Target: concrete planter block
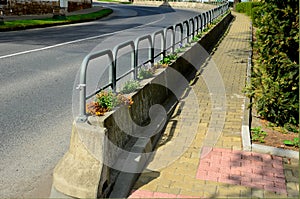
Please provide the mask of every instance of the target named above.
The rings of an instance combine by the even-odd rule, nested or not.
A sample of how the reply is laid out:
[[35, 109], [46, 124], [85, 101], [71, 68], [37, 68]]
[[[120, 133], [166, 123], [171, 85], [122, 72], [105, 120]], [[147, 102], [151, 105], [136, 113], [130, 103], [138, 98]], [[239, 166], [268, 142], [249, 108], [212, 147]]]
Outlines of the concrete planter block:
[[73, 197], [82, 198], [97, 198], [99, 184], [104, 183], [108, 180], [108, 175], [102, 175], [103, 167], [101, 160], [103, 159], [104, 149], [103, 145], [98, 143], [104, 143], [104, 138], [106, 133], [106, 129], [84, 123], [75, 123], [74, 121], [72, 132], [69, 151], [62, 158], [57, 165], [54, 170], [53, 177], [53, 185], [55, 189], [65, 194]]

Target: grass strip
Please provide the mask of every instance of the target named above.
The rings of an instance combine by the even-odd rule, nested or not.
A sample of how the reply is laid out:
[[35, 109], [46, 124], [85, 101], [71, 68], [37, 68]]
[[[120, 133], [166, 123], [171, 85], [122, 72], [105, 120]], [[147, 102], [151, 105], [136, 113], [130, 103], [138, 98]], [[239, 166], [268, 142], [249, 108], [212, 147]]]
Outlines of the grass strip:
[[95, 12], [87, 14], [82, 14], [69, 16], [65, 19], [64, 20], [60, 19], [47, 18], [43, 19], [23, 20], [7, 21], [5, 21], [3, 25], [0, 25], [0, 31], [18, 30], [25, 29], [43, 27], [45, 27], [57, 25], [61, 25], [75, 23], [90, 21], [99, 19], [103, 17], [107, 16], [113, 12], [111, 9], [102, 9], [102, 10]]

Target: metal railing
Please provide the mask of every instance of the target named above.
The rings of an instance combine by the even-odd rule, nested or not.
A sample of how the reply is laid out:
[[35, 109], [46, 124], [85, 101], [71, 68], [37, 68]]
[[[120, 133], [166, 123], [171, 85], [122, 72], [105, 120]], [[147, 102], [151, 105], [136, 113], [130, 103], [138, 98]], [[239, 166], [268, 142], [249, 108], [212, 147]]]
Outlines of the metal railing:
[[[128, 41], [120, 44], [114, 47], [113, 50], [104, 50], [92, 53], [86, 56], [82, 62], [81, 67], [79, 79], [79, 83], [77, 87], [80, 91], [79, 92], [79, 114], [76, 121], [83, 122], [87, 121], [86, 108], [86, 101], [99, 92], [110, 87], [114, 91], [116, 91], [116, 86], [118, 81], [128, 75], [133, 73], [133, 78], [137, 79], [138, 68], [142, 66], [138, 65], [139, 43], [143, 40], [148, 40], [149, 54], [148, 60], [145, 60], [142, 65], [147, 63], [154, 64], [154, 60], [160, 56], [163, 58], [167, 55], [167, 52], [174, 53], [175, 51], [175, 47], [180, 44], [189, 43], [191, 38], [192, 38], [204, 29], [209, 24], [215, 19], [224, 13], [228, 10], [228, 3], [223, 4], [182, 22], [174, 25], [147, 35], [141, 36], [137, 38], [133, 41]], [[89, 62], [102, 56], [108, 56], [111, 65], [109, 73], [109, 82], [105, 85], [98, 89], [90, 95], [86, 96], [86, 92], [87, 70]], [[117, 65], [118, 51], [121, 49], [130, 46], [131, 48], [131, 69], [121, 75], [122, 76], [117, 77], [117, 72], [118, 63]], [[159, 52], [155, 53], [154, 48], [156, 43], [156, 39], [155, 39], [157, 35], [161, 35], [161, 48]], [[180, 35], [180, 39], [176, 42], [176, 31], [179, 29]], [[171, 35], [171, 44], [167, 47], [167, 41], [169, 39], [169, 34]]]

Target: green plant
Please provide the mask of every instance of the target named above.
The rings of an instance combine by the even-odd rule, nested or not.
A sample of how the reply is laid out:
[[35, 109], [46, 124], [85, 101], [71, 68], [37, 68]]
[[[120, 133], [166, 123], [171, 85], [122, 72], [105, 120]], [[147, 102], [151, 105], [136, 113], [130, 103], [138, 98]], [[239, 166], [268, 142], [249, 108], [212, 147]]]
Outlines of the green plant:
[[100, 18], [108, 15], [113, 12], [111, 9], [105, 9], [92, 13], [84, 14], [69, 16], [64, 20], [63, 19], [59, 19], [47, 18], [43, 19], [25, 20], [5, 21], [5, 23], [4, 24], [0, 26], [0, 30], [9, 30], [17, 28], [21, 28], [24, 29], [34, 27], [45, 26], [59, 24], [67, 24], [84, 21], [99, 19]]
[[160, 62], [160, 64], [169, 64], [167, 65], [172, 64], [170, 63], [178, 58], [178, 57], [177, 53], [173, 53], [175, 54], [171, 54], [164, 57]]
[[299, 127], [298, 127], [294, 125], [289, 124], [285, 124], [284, 127], [287, 131], [295, 133], [299, 133]]
[[272, 129], [285, 134], [290, 133], [299, 133], [299, 127], [296, 126], [291, 124], [287, 123], [282, 126], [279, 126], [275, 123], [269, 122], [268, 121], [267, 126], [272, 128]]
[[241, 2], [237, 4], [235, 8], [236, 11], [241, 13], [245, 13], [247, 15], [251, 17], [251, 18], [253, 22], [255, 18], [257, 18], [258, 13], [259, 15], [258, 11], [263, 4], [262, 2]]
[[202, 31], [204, 33], [208, 31], [209, 29], [209, 27], [205, 27]]
[[253, 105], [261, 117], [275, 123], [280, 126], [290, 124], [298, 126], [299, 118], [299, 6], [297, 2], [293, 0], [280, 1], [276, 0], [266, 0], [262, 4], [256, 11], [254, 22], [257, 28], [256, 36], [256, 40], [254, 44], [254, 50], [255, 60], [252, 69], [251, 85], [247, 87], [247, 95], [253, 98], [252, 107]]
[[266, 141], [264, 140], [267, 135], [268, 134], [264, 131], [263, 131], [261, 127], [254, 127], [256, 128], [251, 128], [251, 140], [253, 141], [257, 141], [261, 143], [263, 143]]
[[192, 45], [190, 43], [186, 43], [184, 46], [184, 48], [190, 47]]
[[118, 101], [116, 95], [116, 94], [111, 91], [102, 91], [96, 95], [95, 103], [96, 101], [99, 105], [99, 106], [104, 108], [108, 110], [109, 111], [113, 109], [114, 107], [118, 105]]
[[197, 35], [193, 37], [192, 40], [194, 42], [196, 42], [201, 38]]
[[139, 71], [138, 75], [138, 79], [145, 79], [153, 77], [154, 72], [153, 70], [142, 67]]
[[126, 81], [122, 90], [121, 93], [126, 94], [136, 91], [140, 86], [139, 82], [135, 80], [128, 80], [130, 81]]
[[288, 146], [300, 147], [298, 146], [300, 146], [299, 137], [297, 137], [292, 140], [284, 140], [283, 143]]
[[183, 48], [177, 48], [175, 51], [175, 53], [180, 53], [185, 51], [185, 49]]
[[131, 98], [128, 98], [120, 94], [113, 93], [112, 91], [106, 91], [102, 90], [95, 96], [95, 100], [87, 104], [87, 113], [89, 113], [92, 115], [102, 116], [103, 115], [108, 111], [110, 111], [114, 109], [116, 107], [120, 105], [125, 105], [130, 106], [134, 103], [133, 102]]
[[168, 57], [172, 60], [176, 60], [178, 57], [179, 56], [175, 53], [173, 54], [168, 55]]

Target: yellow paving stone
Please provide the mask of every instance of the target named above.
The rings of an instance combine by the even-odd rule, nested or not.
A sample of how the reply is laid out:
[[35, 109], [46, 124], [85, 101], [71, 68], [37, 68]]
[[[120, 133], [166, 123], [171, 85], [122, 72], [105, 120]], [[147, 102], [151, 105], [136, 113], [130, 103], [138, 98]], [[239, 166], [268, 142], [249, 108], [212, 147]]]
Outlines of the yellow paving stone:
[[178, 166], [176, 170], [176, 174], [177, 173], [184, 175], [191, 176], [193, 177], [196, 176], [196, 170], [194, 170], [194, 171], [186, 167], [184, 167]]
[[194, 182], [192, 181], [186, 182], [188, 181], [179, 181], [175, 180], [177, 181], [172, 181], [171, 185], [169, 186], [172, 188], [180, 188], [182, 190], [187, 190], [191, 191], [193, 188], [193, 186]]
[[200, 198], [201, 197], [202, 198], [204, 194], [202, 191], [195, 191], [183, 190], [184, 189], [180, 190], [180, 195], [191, 196], [195, 196]]
[[217, 187], [219, 186], [215, 185], [214, 185], [206, 183], [206, 184], [203, 185], [202, 190], [210, 193], [215, 193], [217, 191]]
[[234, 150], [241, 150], [239, 151], [243, 150], [242, 147], [243, 146], [232, 146], [231, 149]]
[[208, 127], [208, 123], [209, 121], [205, 122], [203, 122], [199, 123], [199, 126], [197, 126], [201, 129], [206, 128]]
[[176, 173], [177, 174], [171, 173], [164, 173], [164, 171], [161, 175], [161, 177], [167, 180], [170, 180], [171, 181], [175, 179], [175, 180], [179, 181], [183, 181], [184, 179], [184, 175]]
[[192, 152], [191, 154], [191, 158], [200, 158], [200, 153], [198, 152]]
[[224, 185], [227, 185], [229, 189], [230, 188], [233, 186], [234, 187], [236, 186], [232, 185], [220, 182], [214, 181], [206, 181], [207, 186], [208, 185], [212, 185], [216, 186], [220, 187], [218, 186], [224, 187]]
[[284, 194], [280, 194], [273, 192], [268, 191], [264, 191], [264, 198], [286, 198], [288, 197]]
[[183, 181], [188, 183], [191, 182], [192, 182], [196, 183], [200, 180], [196, 179], [196, 176], [190, 176], [186, 175], [185, 174], [184, 179]]
[[218, 190], [217, 194], [219, 198], [228, 197], [235, 197], [240, 195], [240, 190], [236, 190], [224, 189], [220, 189], [222, 190]]
[[154, 193], [157, 189], [158, 184], [154, 181], [152, 182], [151, 182], [147, 184], [143, 184], [143, 185], [139, 187], [139, 190], [143, 190], [154, 191]]
[[206, 183], [206, 181], [204, 180], [197, 180], [193, 185], [193, 190], [199, 191], [204, 189], [203, 188]]
[[179, 159], [179, 163], [190, 164], [194, 165], [198, 165], [199, 163], [199, 159], [197, 158], [190, 158], [182, 157]]
[[216, 193], [212, 193], [207, 191], [203, 191], [201, 196], [199, 197], [204, 198], [216, 198], [217, 194]]
[[176, 194], [176, 195], [180, 193], [181, 189], [179, 188], [170, 187], [166, 188], [167, 187], [158, 186], [157, 188], [157, 192], [167, 193], [172, 194]]

